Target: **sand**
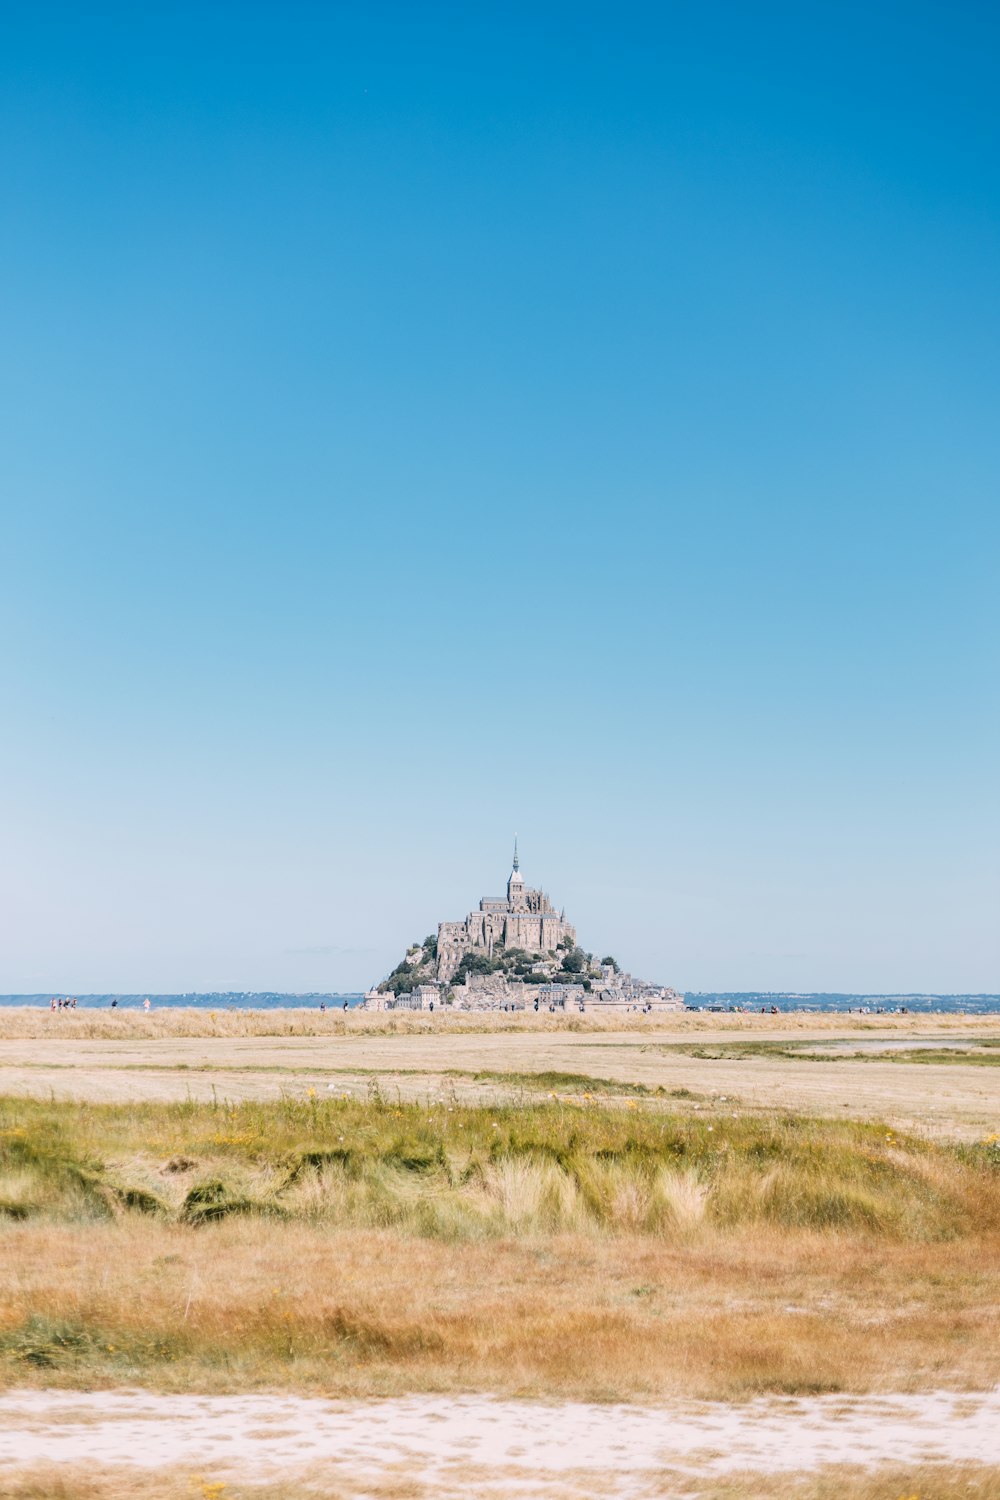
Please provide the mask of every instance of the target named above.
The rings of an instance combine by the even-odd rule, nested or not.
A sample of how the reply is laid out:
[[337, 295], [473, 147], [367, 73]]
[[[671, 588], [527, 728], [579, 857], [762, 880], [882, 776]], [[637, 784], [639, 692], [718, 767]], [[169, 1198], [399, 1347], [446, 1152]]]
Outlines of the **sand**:
[[[583, 1033], [565, 1031], [324, 1036], [155, 1038], [108, 1040], [66, 1036], [31, 1040], [0, 1039], [0, 1093], [93, 1100], [266, 1099], [313, 1090], [364, 1094], [374, 1078], [393, 1097], [424, 1099], [451, 1092], [464, 1103], [519, 1098], [522, 1083], [473, 1079], [476, 1072], [523, 1074], [551, 1071], [612, 1080], [666, 1093], [659, 1103], [637, 1096], [644, 1107], [692, 1108], [724, 1098], [752, 1111], [777, 1108], [847, 1118], [882, 1119], [896, 1128], [970, 1140], [996, 1129], [1000, 1112], [1000, 1070], [958, 1062], [920, 1064], [833, 1056], [871, 1048], [879, 1036], [857, 1034], [857, 1019], [822, 1016], [812, 1025], [766, 1017], [738, 1037], [725, 1025], [713, 1036], [666, 1024], [656, 1031]], [[678, 1043], [708, 1047], [758, 1037], [777, 1042], [814, 1038], [831, 1060], [760, 1056], [712, 1060], [672, 1049]], [[982, 1017], [939, 1025], [932, 1017], [906, 1030], [906, 1042], [961, 1046], [965, 1040], [1000, 1034], [1000, 1018]], [[898, 1026], [886, 1027], [884, 1042], [898, 1043]], [[694, 1099], [669, 1097], [685, 1089]]]
[[394, 1474], [404, 1473], [434, 1496], [458, 1495], [489, 1480], [504, 1494], [521, 1493], [523, 1480], [573, 1479], [574, 1493], [633, 1500], [670, 1475], [706, 1478], [736, 1472], [799, 1472], [847, 1462], [873, 1468], [884, 1464], [995, 1463], [1000, 1459], [1000, 1395], [1000, 1389], [984, 1395], [945, 1393], [867, 1397], [761, 1398], [745, 1404], [687, 1403], [669, 1407], [523, 1403], [473, 1396], [458, 1398], [420, 1397], [360, 1403], [271, 1395], [220, 1398], [154, 1395], [137, 1391], [93, 1393], [23, 1391], [0, 1399], [0, 1472], [36, 1464], [188, 1468], [214, 1478], [271, 1480], [304, 1472], [325, 1475], [340, 1493], [358, 1493]]

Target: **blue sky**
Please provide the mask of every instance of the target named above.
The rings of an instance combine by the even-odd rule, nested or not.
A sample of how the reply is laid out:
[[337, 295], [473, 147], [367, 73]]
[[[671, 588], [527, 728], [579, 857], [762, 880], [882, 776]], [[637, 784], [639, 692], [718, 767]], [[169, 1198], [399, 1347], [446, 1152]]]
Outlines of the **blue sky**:
[[994, 80], [1000, 25], [989, 6], [222, 5], [18, 7], [5, 15], [0, 53], [0, 990], [358, 988], [381, 976], [404, 945], [503, 885], [516, 828], [525, 874], [565, 904], [585, 944], [679, 988], [997, 989], [998, 485], [1000, 478], [1000, 106]]

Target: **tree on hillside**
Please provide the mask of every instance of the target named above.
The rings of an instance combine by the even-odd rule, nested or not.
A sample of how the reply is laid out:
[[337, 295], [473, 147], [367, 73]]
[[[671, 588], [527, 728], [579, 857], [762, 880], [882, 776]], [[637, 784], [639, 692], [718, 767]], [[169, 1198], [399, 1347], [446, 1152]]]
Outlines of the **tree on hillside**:
[[499, 959], [491, 958], [482, 953], [472, 951], [466, 953], [462, 958], [451, 981], [453, 985], [462, 984], [468, 975], [487, 975], [496, 973], [502, 970], [503, 966]]

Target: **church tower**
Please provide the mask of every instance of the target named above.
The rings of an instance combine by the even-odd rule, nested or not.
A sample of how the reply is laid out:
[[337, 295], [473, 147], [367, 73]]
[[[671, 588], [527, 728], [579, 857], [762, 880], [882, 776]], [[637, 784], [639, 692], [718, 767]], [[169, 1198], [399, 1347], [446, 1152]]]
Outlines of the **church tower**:
[[525, 910], [525, 890], [523, 878], [520, 873], [516, 834], [514, 844], [513, 866], [507, 885], [507, 891], [508, 905], [511, 910]]

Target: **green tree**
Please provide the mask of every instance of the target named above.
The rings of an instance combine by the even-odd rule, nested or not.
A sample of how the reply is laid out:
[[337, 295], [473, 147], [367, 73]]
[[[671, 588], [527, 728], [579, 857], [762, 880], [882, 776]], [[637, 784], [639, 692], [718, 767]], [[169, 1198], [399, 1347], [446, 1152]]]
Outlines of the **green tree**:
[[461, 984], [468, 975], [489, 975], [500, 971], [503, 966], [499, 959], [489, 957], [485, 954], [473, 951], [465, 954], [462, 958], [452, 980], [452, 984]]

